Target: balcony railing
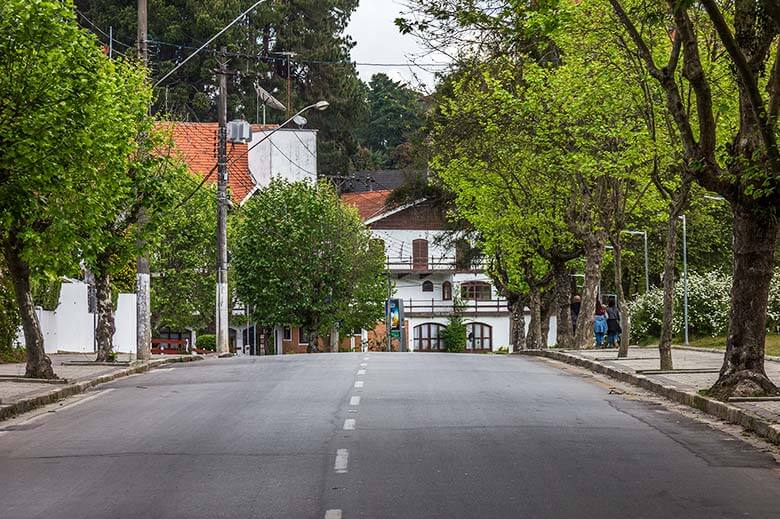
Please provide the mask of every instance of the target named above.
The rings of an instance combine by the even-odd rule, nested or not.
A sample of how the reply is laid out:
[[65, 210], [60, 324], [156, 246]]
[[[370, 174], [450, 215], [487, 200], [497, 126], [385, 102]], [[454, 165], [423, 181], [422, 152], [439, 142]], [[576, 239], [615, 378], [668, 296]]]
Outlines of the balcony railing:
[[482, 266], [481, 262], [476, 262], [469, 265], [459, 265], [455, 257], [433, 257], [394, 256], [387, 259], [387, 270], [398, 272], [407, 271], [419, 271], [423, 272], [436, 271], [463, 271], [482, 270]]
[[[440, 314], [452, 314], [454, 305], [452, 301], [445, 301], [433, 299], [403, 299], [404, 312], [408, 314], [413, 313]], [[493, 300], [470, 300], [462, 301], [462, 311], [465, 313], [500, 313], [509, 311], [508, 302], [504, 299], [495, 299]]]

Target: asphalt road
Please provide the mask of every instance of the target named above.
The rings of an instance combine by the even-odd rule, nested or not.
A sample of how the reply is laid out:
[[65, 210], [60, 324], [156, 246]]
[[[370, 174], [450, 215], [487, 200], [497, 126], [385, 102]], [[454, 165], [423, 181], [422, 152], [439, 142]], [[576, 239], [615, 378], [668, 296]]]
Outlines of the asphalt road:
[[530, 358], [482, 355], [412, 354], [373, 353], [209, 360], [124, 379], [27, 421], [0, 424], [0, 518], [59, 518], [371, 518], [632, 518], [780, 518], [780, 473], [772, 457], [739, 440], [651, 403], [610, 394], [607, 387]]

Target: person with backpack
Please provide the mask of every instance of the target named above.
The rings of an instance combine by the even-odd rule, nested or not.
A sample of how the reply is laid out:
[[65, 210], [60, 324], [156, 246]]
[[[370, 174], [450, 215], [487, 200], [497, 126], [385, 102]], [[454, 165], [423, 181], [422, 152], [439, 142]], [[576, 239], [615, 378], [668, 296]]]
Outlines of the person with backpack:
[[608, 304], [606, 310], [608, 342], [608, 347], [611, 348], [615, 347], [615, 343], [619, 341], [619, 337], [622, 330], [620, 324], [620, 314], [614, 297], [609, 297]]
[[604, 339], [608, 329], [607, 321], [604, 308], [598, 300], [596, 303], [596, 308], [594, 324], [594, 330], [596, 342], [596, 348], [599, 349], [605, 347]]

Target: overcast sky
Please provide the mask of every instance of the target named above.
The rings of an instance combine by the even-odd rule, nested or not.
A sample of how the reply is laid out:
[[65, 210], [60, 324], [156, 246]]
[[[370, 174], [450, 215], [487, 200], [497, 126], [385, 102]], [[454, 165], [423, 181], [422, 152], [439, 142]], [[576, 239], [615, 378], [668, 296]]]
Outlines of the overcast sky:
[[[419, 58], [424, 51], [413, 36], [400, 34], [393, 21], [401, 15], [403, 9], [399, 0], [360, 0], [359, 6], [353, 15], [347, 31], [356, 43], [352, 51], [352, 60], [361, 63], [388, 63], [395, 64], [408, 63], [415, 60], [422, 63], [429, 63], [435, 60], [431, 57]], [[383, 72], [397, 80], [402, 80], [413, 86], [423, 84], [430, 90], [434, 84], [433, 71], [407, 66], [379, 67], [360, 65], [358, 70], [362, 79], [368, 81], [373, 74]]]

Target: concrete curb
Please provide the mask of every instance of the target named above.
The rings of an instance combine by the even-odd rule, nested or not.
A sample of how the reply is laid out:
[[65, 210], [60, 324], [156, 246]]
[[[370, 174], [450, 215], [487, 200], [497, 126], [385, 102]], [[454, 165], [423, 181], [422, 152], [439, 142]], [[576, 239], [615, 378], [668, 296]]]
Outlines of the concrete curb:
[[575, 355], [551, 350], [528, 350], [516, 353], [523, 355], [540, 356], [583, 367], [592, 371], [606, 375], [619, 381], [629, 383], [654, 392], [676, 402], [695, 408], [731, 423], [740, 425], [773, 443], [780, 444], [780, 424], [776, 424], [736, 406], [703, 396], [695, 392], [689, 392], [681, 390], [673, 386], [661, 384], [652, 380], [646, 376], [619, 370], [598, 362]]
[[[725, 354], [725, 350], [723, 350], [712, 348], [703, 348], [688, 346], [681, 346], [673, 345], [672, 348], [677, 349], [689, 351], [693, 351], [713, 353], [717, 353], [724, 357]], [[776, 356], [769, 356], [765, 355], [765, 360], [776, 362], [780, 362], [780, 357]], [[653, 349], [657, 352], [657, 347]]]
[[202, 356], [181, 356], [154, 360], [111, 373], [102, 375], [95, 378], [70, 384], [55, 390], [50, 391], [44, 394], [22, 399], [6, 405], [0, 406], [0, 422], [15, 416], [83, 392], [92, 387], [134, 374], [146, 372], [153, 368], [168, 364], [188, 362], [203, 360]]

